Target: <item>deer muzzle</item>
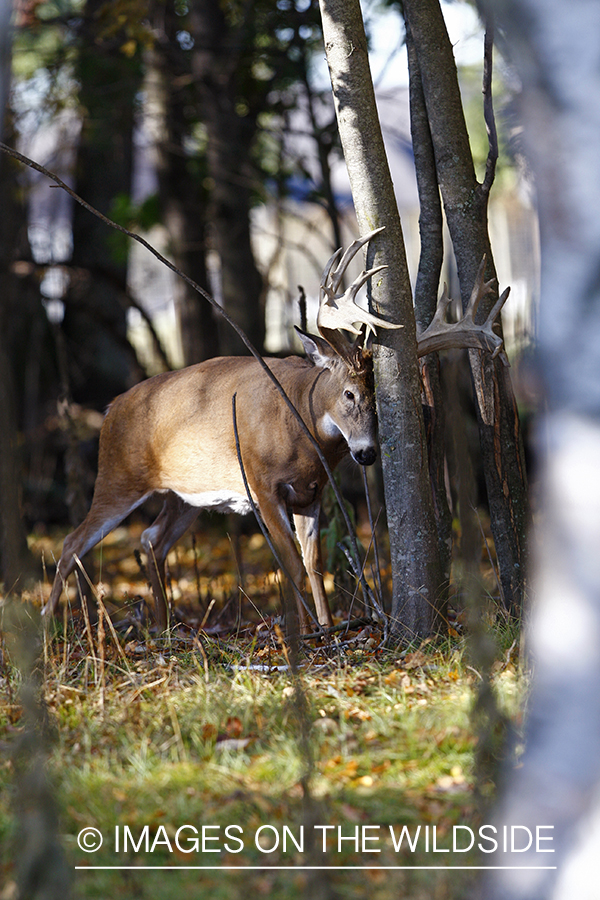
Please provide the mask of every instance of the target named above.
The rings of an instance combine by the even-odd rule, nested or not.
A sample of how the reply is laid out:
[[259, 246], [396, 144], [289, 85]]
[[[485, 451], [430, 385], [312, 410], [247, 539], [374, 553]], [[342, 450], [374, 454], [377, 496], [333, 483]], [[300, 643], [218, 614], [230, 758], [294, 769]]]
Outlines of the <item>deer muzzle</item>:
[[377, 457], [377, 449], [373, 446], [368, 446], [351, 452], [351, 454], [357, 463], [364, 466], [372, 465], [375, 461]]

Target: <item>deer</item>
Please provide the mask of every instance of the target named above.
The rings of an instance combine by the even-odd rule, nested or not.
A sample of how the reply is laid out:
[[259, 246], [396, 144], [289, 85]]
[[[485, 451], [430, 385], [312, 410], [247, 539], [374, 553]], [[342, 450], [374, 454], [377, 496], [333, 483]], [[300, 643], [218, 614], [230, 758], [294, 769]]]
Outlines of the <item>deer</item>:
[[[255, 357], [217, 357], [183, 369], [158, 374], [134, 386], [110, 403], [100, 433], [98, 470], [91, 507], [83, 522], [65, 538], [48, 602], [43, 609], [44, 616], [55, 615], [67, 580], [83, 556], [155, 493], [165, 498], [161, 511], [140, 538], [147, 560], [156, 626], [162, 633], [170, 624], [165, 586], [165, 563], [170, 550], [192, 525], [202, 509], [243, 514], [256, 507], [289, 577], [297, 587], [297, 611], [301, 631], [306, 634], [310, 627], [304, 587], [307, 574], [320, 629], [334, 625], [323, 581], [319, 518], [327, 475], [315, 442], [331, 470], [349, 453], [358, 466], [371, 466], [377, 458], [377, 425], [372, 352], [365, 344], [367, 332], [403, 327], [386, 321], [357, 306], [356, 297], [362, 286], [385, 266], [363, 271], [345, 291], [339, 293], [347, 268], [360, 249], [384, 229], [379, 228], [354, 241], [345, 252], [340, 248], [329, 260], [321, 277], [316, 336], [297, 329], [307, 357], [270, 358], [264, 361], [314, 438], [312, 442]], [[418, 338], [418, 355], [450, 346], [472, 346], [500, 353], [503, 341], [492, 330], [493, 319], [502, 305], [499, 300], [482, 326], [472, 321], [479, 301], [492, 285], [483, 281], [483, 262], [463, 322], [450, 325], [443, 320], [449, 300], [445, 289], [432, 323]], [[236, 418], [232, 414], [232, 397], [236, 397]], [[351, 342], [342, 331], [355, 335]]]

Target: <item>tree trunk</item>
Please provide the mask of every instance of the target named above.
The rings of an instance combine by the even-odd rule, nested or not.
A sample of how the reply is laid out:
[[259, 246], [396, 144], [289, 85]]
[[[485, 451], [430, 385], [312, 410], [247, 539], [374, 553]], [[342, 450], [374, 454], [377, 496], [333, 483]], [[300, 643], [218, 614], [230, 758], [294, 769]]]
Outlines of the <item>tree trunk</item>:
[[[148, 55], [151, 70], [156, 72], [159, 114], [162, 118], [161, 134], [158, 143], [158, 167], [159, 189], [163, 219], [169, 233], [171, 252], [178, 267], [200, 285], [209, 289], [206, 262], [207, 206], [208, 194], [204, 185], [207, 173], [205, 155], [191, 156], [186, 146], [198, 118], [198, 97], [190, 80], [191, 68], [177, 38], [177, 33], [181, 28], [181, 17], [176, 14], [174, 4], [168, 3], [159, 11], [164, 30], [164, 40], [158, 43]], [[219, 355], [219, 330], [213, 307], [181, 280], [178, 286], [178, 314], [184, 361], [188, 365]]]
[[[404, 13], [416, 51], [434, 149], [437, 175], [457, 263], [463, 306], [467, 305], [482, 256], [487, 256], [486, 280], [496, 277], [487, 225], [487, 212], [490, 181], [480, 185], [476, 178], [463, 111], [454, 57], [438, 0], [404, 0]], [[499, 358], [495, 360], [481, 351], [468, 351], [475, 393], [481, 447], [491, 519], [504, 603], [507, 609], [516, 614], [521, 608], [524, 587], [528, 514], [526, 475], [519, 419], [509, 373]], [[480, 316], [485, 316], [497, 298], [497, 293], [481, 304]]]
[[[220, 6], [212, 0], [194, 0], [190, 5], [190, 27], [195, 43], [193, 52], [192, 71], [201, 101], [202, 120], [206, 130], [211, 238], [220, 264], [220, 289], [224, 308], [243, 330], [256, 348], [263, 348], [265, 330], [262, 278], [256, 266], [250, 240], [250, 218], [253, 175], [250, 160], [250, 151], [257, 124], [252, 114], [237, 106], [237, 70], [243, 36], [241, 27], [232, 31]], [[221, 351], [227, 355], [247, 353], [247, 349], [231, 329], [224, 325], [221, 331]]]
[[382, 331], [375, 346], [375, 371], [380, 437], [393, 574], [392, 635], [406, 641], [427, 635], [437, 623], [436, 612], [442, 579], [428, 468], [426, 441], [422, 412], [414, 314], [401, 225], [379, 123], [369, 64], [367, 46], [359, 0], [320, 0], [325, 46], [330, 73], [341, 141], [349, 173], [360, 233], [385, 225], [386, 231], [370, 242], [368, 266], [388, 264], [389, 268], [372, 286], [371, 301], [378, 314], [405, 327], [391, 331]]
[[[33, 561], [28, 550], [25, 531], [21, 517], [21, 500], [20, 491], [22, 479], [19, 462], [18, 445], [18, 436], [12, 387], [13, 381], [8, 358], [4, 345], [2, 308], [0, 312], [0, 495], [2, 499], [2, 507], [0, 511], [0, 581], [4, 583], [4, 594], [28, 586], [29, 575], [33, 570]], [[6, 272], [2, 261], [0, 261], [0, 291], [4, 300], [8, 295], [8, 282], [11, 276]], [[3, 159], [0, 163], [0, 174], [5, 165]]]
[[[144, 375], [126, 338], [126, 287], [127, 271], [126, 246], [116, 241], [101, 221], [75, 203], [73, 218], [73, 246], [72, 263], [74, 267], [63, 325], [67, 343], [70, 387], [75, 399], [101, 408]], [[115, 218], [114, 204], [122, 197], [129, 198], [131, 186], [135, 97], [141, 86], [141, 70], [138, 58], [129, 59], [120, 49], [121, 37], [105, 38], [99, 14], [105, 6], [104, 0], [87, 0], [79, 43], [75, 73], [80, 82], [79, 101], [84, 112], [76, 166], [76, 191], [100, 212]]]
[[[435, 165], [435, 158], [416, 53], [408, 25], [406, 27], [406, 41], [408, 54], [411, 130], [420, 208], [419, 226], [420, 240], [420, 256], [415, 288], [415, 316], [418, 326], [423, 330], [430, 324], [436, 309], [443, 258], [443, 218]], [[447, 497], [445, 471], [445, 408], [440, 377], [440, 362], [438, 354], [429, 354], [421, 360], [422, 398], [426, 421], [429, 467], [444, 583], [449, 584], [452, 553], [452, 516]]]
[[343, 243], [341, 232], [341, 220], [336, 198], [333, 188], [331, 166], [331, 156], [333, 148], [333, 139], [336, 132], [336, 124], [335, 115], [324, 127], [319, 124], [316, 112], [316, 97], [310, 80], [308, 59], [306, 52], [302, 58], [302, 79], [305, 90], [308, 112], [316, 147], [322, 181], [322, 190], [327, 211], [332, 227], [334, 242], [334, 249], [342, 247]]
[[[11, 270], [13, 259], [12, 249], [19, 230], [15, 226], [16, 216], [10, 214], [15, 205], [14, 195], [16, 186], [12, 171], [12, 163], [7, 156], [0, 157], [0, 208], [3, 212], [0, 221], [0, 498], [0, 581], [4, 582], [4, 592], [25, 587], [33, 571], [33, 561], [28, 550], [25, 531], [21, 517], [21, 499], [20, 494], [21, 478], [16, 415], [14, 407], [14, 391], [11, 367], [5, 342], [7, 331], [6, 317], [10, 314], [18, 284], [16, 276]], [[4, 140], [5, 116], [9, 93], [11, 48], [10, 44], [12, 3], [0, 0], [0, 140]]]
[[[553, 826], [552, 854], [535, 854], [535, 843], [526, 853], [501, 854], [503, 871], [490, 872], [480, 895], [493, 900], [561, 900], [597, 894], [597, 877], [600, 765], [600, 514], [600, 295], [599, 258], [600, 238], [598, 152], [600, 141], [600, 1], [582, 0], [495, 0], [493, 6], [505, 30], [508, 51], [517, 67], [524, 90], [519, 100], [526, 152], [536, 181], [541, 239], [541, 292], [536, 357], [539, 382], [544, 391], [544, 417], [538, 424], [540, 514], [533, 579], [536, 603], [531, 621], [529, 646], [535, 662], [525, 730], [526, 747], [517, 767], [507, 765], [505, 791], [495, 824], [518, 823], [530, 828], [544, 824]], [[510, 866], [531, 867], [528, 871], [509, 871]]]

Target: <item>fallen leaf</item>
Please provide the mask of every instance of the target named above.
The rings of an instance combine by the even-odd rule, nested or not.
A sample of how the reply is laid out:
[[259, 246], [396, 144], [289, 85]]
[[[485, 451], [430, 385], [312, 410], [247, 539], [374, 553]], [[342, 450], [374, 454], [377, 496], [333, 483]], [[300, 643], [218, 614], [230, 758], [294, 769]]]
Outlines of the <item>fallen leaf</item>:
[[428, 664], [429, 660], [427, 656], [420, 650], [408, 654], [403, 661], [403, 667], [408, 670], [424, 666]]

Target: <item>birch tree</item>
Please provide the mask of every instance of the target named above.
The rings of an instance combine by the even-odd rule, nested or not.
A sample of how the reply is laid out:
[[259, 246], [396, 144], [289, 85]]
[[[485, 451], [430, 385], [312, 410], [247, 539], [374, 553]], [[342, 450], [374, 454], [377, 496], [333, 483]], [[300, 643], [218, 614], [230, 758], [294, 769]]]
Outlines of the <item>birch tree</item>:
[[[503, 870], [494, 873], [482, 894], [491, 900], [542, 900], [597, 896], [598, 825], [600, 818], [600, 642], [600, 346], [600, 240], [598, 152], [600, 132], [600, 1], [590, 0], [503, 0], [493, 5], [506, 31], [508, 53], [516, 64], [523, 86], [520, 106], [528, 158], [534, 173], [539, 210], [542, 266], [537, 363], [546, 414], [538, 423], [538, 449], [542, 503], [533, 586], [536, 606], [530, 629], [530, 647], [535, 663], [526, 734], [526, 748], [518, 768], [510, 772], [498, 822], [553, 826], [553, 854], [518, 853], [502, 859]], [[539, 867], [535, 870], [509, 870], [510, 865]]]

